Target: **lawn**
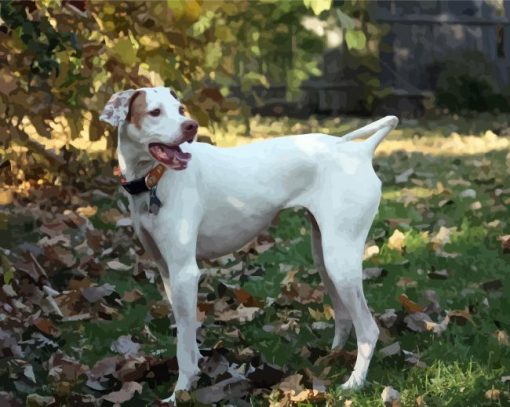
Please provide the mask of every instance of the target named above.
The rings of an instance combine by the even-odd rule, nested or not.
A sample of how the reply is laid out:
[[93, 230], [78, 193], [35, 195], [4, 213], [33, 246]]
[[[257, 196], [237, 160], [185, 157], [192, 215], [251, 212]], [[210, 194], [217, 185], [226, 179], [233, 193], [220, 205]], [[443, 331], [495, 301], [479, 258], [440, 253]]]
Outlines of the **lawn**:
[[[300, 210], [286, 210], [266, 233], [243, 251], [202, 265], [205, 272], [200, 284], [198, 317], [205, 327], [198, 332], [204, 356], [203, 373], [194, 392], [180, 395], [190, 405], [206, 405], [218, 400], [225, 405], [301, 405], [362, 406], [383, 405], [381, 394], [387, 385], [398, 391], [403, 406], [477, 406], [510, 404], [510, 224], [510, 186], [507, 181], [510, 168], [510, 138], [494, 134], [506, 119], [487, 116], [469, 120], [454, 117], [428, 121], [405, 121], [381, 144], [373, 165], [384, 184], [380, 211], [369, 234], [365, 254], [365, 294], [382, 332], [369, 372], [367, 386], [359, 392], [344, 392], [338, 387], [350, 374], [356, 351], [354, 334], [343, 351], [329, 351], [333, 335], [333, 312], [312, 261], [309, 227]], [[0, 333], [0, 384], [10, 395], [0, 393], [0, 400], [15, 397], [27, 405], [109, 405], [117, 403], [127, 406], [149, 405], [170, 394], [176, 379], [175, 326], [155, 268], [143, 255], [128, 223], [125, 199], [111, 179], [102, 177], [94, 189], [83, 191], [56, 185], [20, 186], [14, 191], [15, 203], [0, 207], [2, 262]], [[233, 123], [212, 137], [219, 145], [233, 145], [261, 138], [312, 131], [339, 134], [367, 122], [360, 119], [299, 121], [255, 118], [252, 123], [252, 139], [241, 137], [242, 125]], [[227, 391], [222, 385], [229, 380], [233, 383]]]

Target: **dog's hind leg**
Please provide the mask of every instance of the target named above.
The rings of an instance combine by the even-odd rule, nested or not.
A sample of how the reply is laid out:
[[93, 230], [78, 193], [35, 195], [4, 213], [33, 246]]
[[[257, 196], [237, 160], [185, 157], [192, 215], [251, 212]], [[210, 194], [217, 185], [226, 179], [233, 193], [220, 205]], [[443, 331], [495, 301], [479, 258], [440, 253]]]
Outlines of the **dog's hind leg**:
[[354, 238], [327, 227], [322, 229], [322, 240], [324, 248], [324, 255], [325, 269], [334, 289], [341, 298], [342, 303], [352, 319], [356, 334], [358, 352], [354, 369], [349, 379], [342, 387], [346, 389], [353, 389], [361, 387], [364, 383], [372, 356], [378, 339], [379, 331], [378, 327], [372, 316], [365, 299], [362, 286], [362, 258], [364, 243], [364, 237]]
[[320, 229], [313, 215], [309, 214], [311, 225], [311, 230], [312, 252], [315, 266], [320, 275], [322, 280], [331, 299], [335, 315], [335, 333], [331, 348], [342, 348], [345, 344], [350, 334], [352, 327], [352, 320], [337, 291], [327, 272], [325, 267], [323, 255]]
[[[356, 183], [345, 176], [342, 180], [340, 172], [338, 182], [332, 170], [329, 178], [323, 178], [317, 200], [310, 210], [314, 216], [320, 231], [325, 273], [330, 281], [332, 289], [336, 292], [353, 323], [356, 335], [358, 352], [354, 369], [349, 379], [342, 387], [352, 389], [361, 387], [364, 383], [372, 356], [378, 339], [379, 329], [368, 307], [364, 296], [362, 284], [362, 264], [365, 241], [372, 222], [376, 214], [381, 194], [380, 188], [381, 184], [373, 172], [365, 172], [361, 171]], [[363, 188], [358, 188], [357, 182], [363, 185]]]

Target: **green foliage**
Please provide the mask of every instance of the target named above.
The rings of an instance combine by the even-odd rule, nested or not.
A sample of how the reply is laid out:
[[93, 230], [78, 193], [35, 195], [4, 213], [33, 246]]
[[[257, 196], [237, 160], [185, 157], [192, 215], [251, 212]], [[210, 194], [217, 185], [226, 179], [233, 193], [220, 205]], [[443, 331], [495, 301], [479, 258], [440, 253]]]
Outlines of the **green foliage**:
[[500, 110], [509, 111], [510, 92], [507, 89], [506, 96], [498, 87], [494, 81], [493, 66], [488, 62], [483, 54], [475, 51], [471, 51], [451, 56], [440, 63], [437, 83], [436, 102], [439, 107], [447, 108], [450, 112], [475, 111], [493, 111]]
[[317, 57], [323, 49], [323, 41], [301, 25], [302, 16], [313, 13], [319, 14], [329, 9], [332, 0], [292, 1], [224, 1], [176, 0], [164, 2], [62, 2], [58, 0], [39, 0], [34, 2], [0, 2], [0, 58], [3, 67], [0, 71], [0, 132], [6, 135], [4, 143], [30, 143], [28, 137], [20, 135], [30, 123], [39, 135], [51, 137], [55, 123], [60, 121], [69, 141], [77, 138], [85, 127], [89, 130], [91, 140], [98, 140], [107, 129], [98, 121], [99, 113], [112, 93], [123, 89], [157, 85], [171, 86], [180, 94], [190, 113], [204, 126], [219, 123], [226, 114], [236, 115], [247, 110], [236, 100], [227, 98], [233, 85], [237, 85], [246, 93], [254, 85], [286, 84], [291, 95], [296, 93], [302, 81], [310, 75], [319, 73]]

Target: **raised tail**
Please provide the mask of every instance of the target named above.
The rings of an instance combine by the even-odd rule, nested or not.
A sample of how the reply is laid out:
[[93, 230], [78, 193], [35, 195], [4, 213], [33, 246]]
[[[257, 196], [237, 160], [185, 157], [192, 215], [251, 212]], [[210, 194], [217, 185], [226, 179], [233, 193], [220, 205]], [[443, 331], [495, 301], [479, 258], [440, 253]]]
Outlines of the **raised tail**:
[[363, 144], [372, 155], [379, 144], [389, 132], [396, 128], [398, 124], [398, 118], [395, 116], [387, 116], [383, 118], [344, 135], [340, 140], [343, 142], [363, 138], [370, 136]]

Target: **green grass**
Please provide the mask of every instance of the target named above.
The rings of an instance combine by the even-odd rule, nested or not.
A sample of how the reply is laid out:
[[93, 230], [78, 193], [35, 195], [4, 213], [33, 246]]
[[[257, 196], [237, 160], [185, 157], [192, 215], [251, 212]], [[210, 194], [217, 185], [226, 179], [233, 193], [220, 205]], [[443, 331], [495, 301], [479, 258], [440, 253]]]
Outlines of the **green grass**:
[[[498, 237], [510, 233], [510, 191], [496, 192], [508, 188], [508, 149], [485, 149], [479, 154], [463, 151], [445, 154], [439, 148], [436, 154], [401, 151], [379, 155], [373, 162], [383, 183], [383, 200], [367, 241], [379, 247], [379, 253], [366, 261], [364, 267], [383, 267], [386, 276], [364, 283], [367, 301], [374, 313], [380, 314], [389, 308], [401, 310], [399, 296], [404, 293], [411, 299], [426, 306], [423, 296], [426, 290], [435, 290], [443, 311], [469, 309], [473, 319], [462, 326], [451, 323], [440, 337], [429, 332], [415, 333], [402, 326], [389, 329], [393, 341], [399, 341], [402, 349], [419, 355], [426, 367], [420, 367], [406, 361], [403, 355], [384, 357], [377, 351], [386, 345], [379, 343], [370, 367], [367, 386], [358, 392], [344, 392], [339, 387], [351, 370], [346, 362], [336, 361], [324, 377], [331, 382], [328, 388], [328, 405], [341, 406], [350, 399], [354, 406], [380, 406], [383, 387], [389, 385], [399, 390], [403, 406], [413, 406], [417, 397], [422, 396], [429, 406], [469, 406], [510, 405], [508, 393], [497, 400], [487, 400], [485, 392], [493, 388], [510, 393], [510, 384], [501, 382], [501, 376], [510, 375], [510, 346], [497, 342], [496, 330], [510, 332], [510, 255], [502, 252]], [[303, 356], [303, 347], [327, 354], [333, 335], [333, 328], [311, 329], [315, 320], [309, 310], [323, 312], [324, 304], [315, 302], [304, 304], [293, 302], [287, 305], [266, 306], [261, 314], [252, 321], [243, 323], [214, 324], [214, 318], [208, 317], [204, 325], [202, 348], [209, 348], [222, 339], [225, 348], [235, 352], [247, 346], [260, 354], [264, 361], [281, 366], [288, 374], [303, 373], [305, 368], [320, 376], [326, 366], [319, 366], [313, 358]], [[122, 272], [109, 271], [96, 282], [113, 284], [120, 295], [134, 288], [140, 289], [145, 295], [144, 301], [120, 308], [121, 318], [117, 320], [100, 320], [66, 324], [59, 340], [62, 350], [90, 366], [100, 359], [113, 354], [110, 348], [112, 340], [128, 333], [142, 342], [145, 354], [161, 357], [175, 355], [175, 330], [169, 317], [149, 319], [151, 306], [162, 297], [156, 286], [148, 282], [139, 283]], [[315, 286], [321, 282], [312, 263], [309, 228], [300, 211], [287, 210], [281, 214], [278, 225], [271, 228], [270, 233], [277, 241], [275, 246], [259, 256], [250, 255], [246, 257], [248, 267], [261, 267], [264, 271], [264, 277], [223, 276], [210, 283], [213, 289], [202, 286], [201, 292], [216, 297], [219, 282], [240, 284], [257, 299], [277, 298], [282, 292], [281, 282], [287, 275], [280, 269], [298, 269], [296, 280]], [[168, 396], [175, 378], [152, 389], [144, 384], [144, 392], [125, 405], [141, 405]], [[456, 229], [442, 249], [449, 253], [458, 253], [458, 257], [442, 257], [435, 252], [432, 240], [442, 226]], [[265, 331], [265, 325], [295, 317], [300, 331], [291, 330], [281, 335]], [[426, 134], [416, 143], [418, 148], [438, 136], [428, 128], [417, 128], [404, 123], [404, 138], [410, 139], [416, 131]], [[388, 240], [396, 228], [405, 234], [405, 248], [400, 252], [388, 247]], [[395, 184], [395, 176], [412, 167], [415, 172], [406, 183]], [[503, 288], [486, 292], [479, 284], [500, 279]], [[430, 279], [429, 271], [448, 270], [448, 279]], [[268, 395], [250, 398], [253, 405], [268, 405]], [[461, 192], [468, 188], [476, 190], [476, 198], [461, 197]], [[157, 339], [154, 343], [144, 337], [145, 324]], [[235, 338], [225, 333], [238, 327], [243, 336]], [[96, 217], [92, 218], [98, 228], [111, 228]], [[345, 349], [356, 350], [354, 334]], [[94, 202], [101, 209], [111, 206], [112, 202]], [[405, 277], [414, 283], [406, 286], [399, 283]], [[49, 387], [41, 387], [39, 393], [52, 392]], [[279, 398], [274, 391], [270, 399]]]

